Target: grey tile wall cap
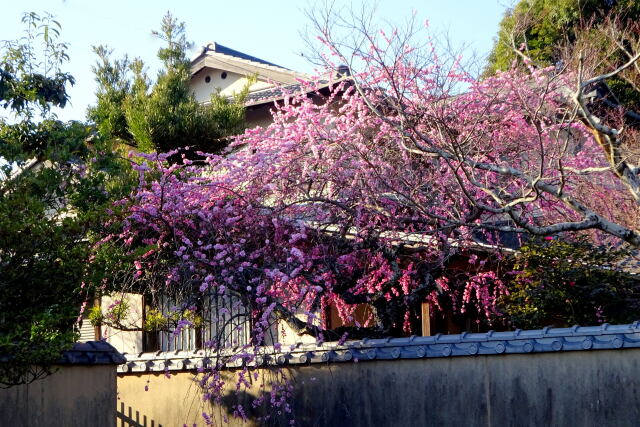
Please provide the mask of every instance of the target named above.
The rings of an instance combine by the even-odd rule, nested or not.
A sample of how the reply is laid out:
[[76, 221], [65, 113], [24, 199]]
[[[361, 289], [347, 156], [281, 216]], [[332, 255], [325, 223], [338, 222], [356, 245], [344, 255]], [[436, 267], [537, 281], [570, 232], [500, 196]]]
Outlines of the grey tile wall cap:
[[[623, 325], [576, 326], [569, 328], [545, 328], [537, 330], [518, 330], [505, 332], [469, 333], [450, 335], [439, 334], [427, 337], [415, 336], [401, 338], [367, 339], [356, 341], [348, 341], [341, 345], [331, 342], [318, 345], [300, 343], [282, 347], [279, 352], [270, 346], [262, 347], [257, 358], [248, 362], [251, 365], [295, 365], [313, 363], [450, 357], [537, 353], [565, 351], [585, 351], [607, 349], [640, 348], [640, 322]], [[124, 354], [126, 361], [117, 368], [119, 373], [136, 372], [152, 372], [201, 369], [209, 366], [217, 360], [215, 355], [204, 350], [130, 354]], [[228, 368], [241, 367], [244, 362], [241, 357], [237, 357], [225, 363]], [[219, 357], [228, 359], [242, 351], [238, 349], [229, 349], [221, 352]]]
[[126, 358], [107, 342], [103, 341], [92, 341], [88, 342], [78, 342], [69, 350], [64, 352], [59, 362], [61, 364], [66, 365], [70, 364], [75, 365], [100, 365], [105, 364], [120, 365], [126, 362]]

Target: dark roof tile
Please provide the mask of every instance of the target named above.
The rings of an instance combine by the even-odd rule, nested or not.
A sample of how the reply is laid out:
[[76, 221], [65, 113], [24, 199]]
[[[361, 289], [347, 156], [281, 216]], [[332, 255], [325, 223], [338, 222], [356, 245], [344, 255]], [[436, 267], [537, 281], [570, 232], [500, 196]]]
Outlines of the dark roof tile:
[[296, 84], [294, 85], [289, 85], [281, 87], [270, 88], [250, 93], [247, 96], [246, 102], [250, 104], [256, 103], [261, 101], [265, 101], [269, 100], [276, 99], [283, 97], [286, 93], [293, 94], [301, 90], [301, 85]]
[[59, 363], [62, 364], [87, 365], [114, 364], [121, 364], [126, 362], [124, 356], [118, 352], [115, 348], [105, 341], [92, 341], [88, 342], [77, 342], [71, 349], [64, 352]]
[[207, 48], [216, 52], [242, 59], [248, 60], [266, 65], [273, 66], [284, 69], [289, 70], [288, 68], [272, 63], [256, 57], [230, 48], [219, 44], [214, 42], [207, 46]]

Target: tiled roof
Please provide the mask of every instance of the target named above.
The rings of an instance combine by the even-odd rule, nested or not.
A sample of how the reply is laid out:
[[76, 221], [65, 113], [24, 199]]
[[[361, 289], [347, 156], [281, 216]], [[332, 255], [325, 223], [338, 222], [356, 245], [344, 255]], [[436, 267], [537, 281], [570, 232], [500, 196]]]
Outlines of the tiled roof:
[[640, 259], [636, 251], [632, 256], [627, 257], [619, 262], [618, 266], [622, 271], [636, 275], [640, 275]]
[[302, 89], [300, 84], [295, 84], [293, 85], [288, 85], [281, 87], [277, 87], [269, 88], [249, 93], [247, 96], [245, 103], [249, 105], [282, 98], [286, 94], [293, 94], [298, 92]]
[[[567, 351], [584, 351], [608, 349], [640, 348], [640, 321], [625, 325], [610, 325], [564, 328], [545, 328], [537, 330], [518, 330], [506, 332], [469, 333], [423, 337], [414, 336], [406, 338], [370, 339], [347, 342], [343, 345], [327, 343], [321, 345], [307, 344], [299, 344], [288, 347], [288, 351], [275, 352], [272, 347], [264, 347], [264, 354], [259, 357], [258, 364], [277, 365], [378, 360], [459, 357], [471, 357], [479, 355], [496, 356], [507, 354], [537, 353]], [[128, 362], [118, 367], [118, 373], [133, 372], [194, 369], [208, 366], [213, 362], [212, 357], [203, 351], [189, 352], [178, 351], [174, 352], [144, 353], [136, 355], [124, 354]], [[226, 366], [237, 367], [243, 364], [239, 360]]]
[[206, 46], [207, 49], [212, 50], [216, 52], [235, 57], [259, 63], [266, 65], [273, 66], [289, 70], [288, 68], [272, 63], [256, 57], [230, 48], [222, 45], [216, 42], [213, 42]]
[[297, 94], [304, 90], [308, 93], [315, 92], [330, 86], [333, 84], [337, 84], [337, 81], [332, 82], [328, 80], [320, 80], [317, 82], [319, 86], [313, 89], [309, 88], [303, 88], [302, 84], [293, 84], [259, 90], [248, 94], [245, 103], [248, 106], [264, 103], [281, 99], [288, 94], [292, 95]]
[[92, 341], [88, 342], [78, 342], [69, 350], [64, 352], [59, 364], [88, 365], [117, 364], [125, 363], [126, 359], [115, 348], [105, 341]]

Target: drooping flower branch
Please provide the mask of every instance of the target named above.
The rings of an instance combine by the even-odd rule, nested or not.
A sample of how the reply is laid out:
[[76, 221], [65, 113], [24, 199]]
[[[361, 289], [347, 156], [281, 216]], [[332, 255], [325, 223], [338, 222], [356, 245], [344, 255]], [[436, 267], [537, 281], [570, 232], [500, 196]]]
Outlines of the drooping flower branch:
[[[567, 92], [577, 75], [552, 69], [513, 70], [479, 82], [453, 66], [445, 70], [435, 55], [425, 68], [412, 61], [414, 51], [404, 44], [390, 64], [385, 46], [372, 45], [368, 51], [358, 53], [367, 66], [363, 71], [335, 82], [328, 96], [313, 95], [314, 83], [275, 106], [271, 126], [249, 130], [237, 137], [223, 156], [198, 153], [199, 159], [170, 163], [177, 153], [138, 155], [139, 186], [129, 199], [121, 202], [125, 215], [121, 232], [105, 240], [104, 247], [119, 246], [132, 257], [130, 290], [153, 296], [170, 296], [176, 313], [192, 313], [221, 295], [233, 298], [233, 308], [213, 319], [221, 324], [205, 346], [217, 356], [201, 382], [211, 398], [219, 397], [225, 383], [219, 373], [228, 361], [242, 360], [246, 366], [256, 363], [268, 343], [275, 352], [283, 348], [273, 333], [276, 322], [285, 321], [296, 333], [313, 335], [318, 340], [345, 338], [341, 331], [330, 331], [323, 313], [331, 306], [346, 325], [371, 328], [368, 333], [387, 334], [412, 333], [421, 302], [429, 302], [434, 310], [445, 304], [461, 311], [472, 309], [488, 319], [500, 315], [499, 300], [507, 291], [498, 267], [500, 249], [519, 236], [529, 233], [546, 235], [591, 230], [601, 239], [620, 239], [638, 247], [638, 204], [628, 185], [606, 157], [585, 106], [577, 110]], [[238, 316], [250, 319], [249, 341], [230, 344], [228, 324], [237, 329]], [[464, 254], [464, 274], [448, 274], [453, 259]], [[178, 318], [173, 329], [193, 326], [193, 318]], [[359, 304], [371, 308], [366, 320], [354, 315]], [[467, 89], [460, 94], [451, 90], [460, 83]], [[241, 371], [238, 388], [249, 372]], [[397, 47], [396, 34], [388, 42]]]

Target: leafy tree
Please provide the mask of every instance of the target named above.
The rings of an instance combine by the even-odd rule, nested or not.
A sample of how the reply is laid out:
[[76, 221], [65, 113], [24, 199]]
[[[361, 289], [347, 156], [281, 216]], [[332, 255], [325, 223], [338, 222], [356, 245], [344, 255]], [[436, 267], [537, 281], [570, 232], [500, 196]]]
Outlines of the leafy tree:
[[509, 70], [512, 62], [519, 59], [514, 50], [524, 43], [527, 54], [531, 59], [542, 65], [554, 65], [563, 58], [561, 48], [564, 43], [573, 43], [580, 37], [580, 33], [596, 25], [604, 22], [613, 15], [617, 15], [625, 21], [633, 21], [640, 17], [640, 6], [634, 1], [570, 0], [551, 1], [547, 0], [520, 0], [514, 8], [507, 11], [500, 25], [494, 48], [490, 55], [487, 71], [492, 73], [498, 70]]
[[[640, 33], [640, 29], [637, 24], [640, 17], [640, 4], [633, 0], [604, 1], [600, 0], [520, 0], [513, 9], [508, 10], [500, 24], [498, 35], [485, 71], [486, 75], [494, 74], [497, 70], [509, 70], [514, 62], [522, 62], [523, 57], [516, 52], [519, 49], [538, 66], [566, 66], [578, 60], [576, 53], [580, 52], [585, 46], [589, 46], [589, 51], [580, 61], [586, 60], [600, 71], [613, 69], [629, 60], [630, 49]], [[619, 102], [636, 111], [640, 105], [640, 91], [636, 74], [621, 73], [606, 81]]]
[[[68, 59], [66, 52], [67, 44], [57, 42], [60, 26], [49, 14], [42, 18], [34, 12], [23, 15], [22, 21], [26, 28], [24, 36], [20, 40], [2, 41], [2, 68], [0, 68], [0, 100], [2, 107], [11, 109], [22, 114], [27, 119], [31, 118], [33, 114], [32, 105], [37, 106], [42, 114], [46, 114], [52, 106], [64, 107], [68, 100], [65, 90], [66, 84], [75, 84], [72, 76], [60, 70], [59, 64]], [[43, 58], [37, 58], [36, 47], [33, 41], [41, 34], [43, 45]]]
[[[0, 384], [6, 386], [29, 382], [47, 374], [51, 365], [59, 359], [62, 351], [73, 343], [79, 310], [89, 291], [82, 285], [92, 242], [98, 235], [107, 216], [105, 208], [111, 205], [113, 197], [123, 197], [129, 184], [128, 167], [108, 143], [93, 136], [91, 128], [80, 122], [62, 123], [51, 111], [52, 106], [63, 107], [68, 100], [66, 84], [74, 82], [73, 78], [60, 70], [67, 59], [65, 43], [58, 43], [60, 25], [49, 15], [42, 16], [30, 13], [25, 15], [26, 35], [18, 41], [4, 41], [0, 47], [0, 71], [3, 76], [3, 90], [0, 101], [9, 114], [0, 120], [0, 155], [3, 173], [0, 182]], [[44, 52], [35, 51], [41, 41]]]
[[164, 17], [159, 31], [152, 33], [166, 45], [158, 51], [158, 57], [162, 62], [163, 68], [152, 86], [144, 70], [144, 63], [139, 59], [130, 61], [126, 58], [112, 61], [110, 57], [111, 51], [103, 46], [93, 48], [99, 58], [94, 70], [99, 87], [97, 94], [97, 105], [89, 110], [89, 119], [95, 122], [99, 130], [107, 137], [119, 139], [144, 151], [166, 151], [176, 148], [190, 146], [206, 152], [219, 152], [226, 144], [226, 137], [244, 130], [244, 112], [243, 101], [247, 91], [241, 93], [232, 101], [214, 93], [209, 104], [200, 106], [189, 89], [190, 63], [186, 55], [191, 45], [186, 39], [185, 26], [168, 13]]
[[98, 108], [90, 108], [88, 112], [88, 118], [97, 124], [97, 129], [101, 134], [126, 141], [131, 140], [132, 136], [128, 131], [123, 105], [131, 90], [131, 82], [124, 77], [132, 65], [127, 57], [119, 60], [111, 60], [112, 51], [103, 46], [93, 47], [95, 53], [98, 57], [98, 64], [92, 68], [99, 88], [96, 94]]
[[503, 297], [504, 313], [513, 326], [521, 328], [535, 328], [548, 325], [562, 326], [599, 324], [604, 322], [619, 323], [629, 323], [637, 320], [640, 306], [640, 279], [622, 271], [624, 261], [630, 260], [629, 251], [595, 246], [583, 238], [573, 242], [557, 240], [530, 243], [521, 248], [516, 256], [515, 275], [508, 285], [509, 293]]

